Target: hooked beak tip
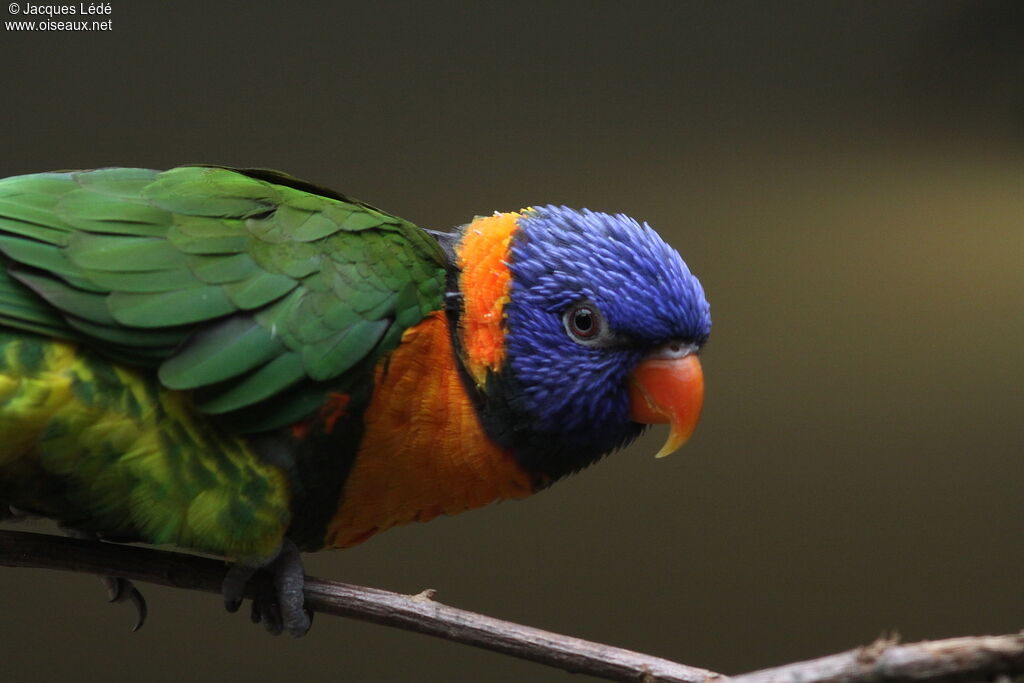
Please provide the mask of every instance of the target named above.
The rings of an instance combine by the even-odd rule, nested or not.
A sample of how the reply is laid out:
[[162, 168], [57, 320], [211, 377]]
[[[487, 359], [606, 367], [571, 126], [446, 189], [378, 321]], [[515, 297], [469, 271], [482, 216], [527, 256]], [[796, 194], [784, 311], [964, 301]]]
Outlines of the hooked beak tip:
[[661, 458], [674, 452], [687, 442], [693, 433], [699, 420], [703, 404], [704, 386], [702, 368], [696, 355], [691, 353], [677, 358], [651, 357], [641, 362], [634, 370], [629, 379], [630, 401], [630, 417], [633, 421], [645, 424], [670, 424], [670, 432], [666, 442], [654, 457]]

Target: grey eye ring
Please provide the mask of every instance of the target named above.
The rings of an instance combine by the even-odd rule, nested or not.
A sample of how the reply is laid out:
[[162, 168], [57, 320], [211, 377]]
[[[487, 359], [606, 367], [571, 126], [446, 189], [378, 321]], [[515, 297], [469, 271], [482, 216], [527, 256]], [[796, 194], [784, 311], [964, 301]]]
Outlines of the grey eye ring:
[[588, 302], [580, 302], [569, 307], [563, 314], [563, 324], [568, 335], [574, 340], [580, 342], [586, 342], [591, 341], [600, 336], [604, 330], [605, 326], [604, 320], [596, 306]]

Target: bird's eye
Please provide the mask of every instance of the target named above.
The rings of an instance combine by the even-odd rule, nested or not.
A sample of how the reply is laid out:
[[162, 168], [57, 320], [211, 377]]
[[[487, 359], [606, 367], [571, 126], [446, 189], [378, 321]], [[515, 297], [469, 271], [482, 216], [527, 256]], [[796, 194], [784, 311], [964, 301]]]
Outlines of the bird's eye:
[[563, 322], [567, 332], [573, 339], [581, 342], [591, 340], [598, 336], [602, 332], [603, 320], [597, 308], [591, 304], [581, 303], [568, 308], [563, 316]]

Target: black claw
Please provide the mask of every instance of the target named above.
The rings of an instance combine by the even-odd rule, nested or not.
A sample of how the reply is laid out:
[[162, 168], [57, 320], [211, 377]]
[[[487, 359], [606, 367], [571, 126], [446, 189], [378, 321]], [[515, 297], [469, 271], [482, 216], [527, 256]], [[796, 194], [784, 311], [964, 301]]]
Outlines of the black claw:
[[242, 604], [247, 583], [257, 570], [255, 566], [240, 564], [235, 564], [228, 570], [223, 583], [222, 590], [226, 610], [231, 613], [236, 612]]
[[131, 581], [120, 577], [103, 576], [99, 578], [107, 590], [108, 602], [112, 603], [119, 602], [130, 602], [136, 609], [136, 621], [130, 631], [135, 632], [142, 628], [148, 615], [148, 608], [144, 597]]
[[[107, 591], [109, 603], [122, 602], [130, 602], [136, 609], [136, 620], [130, 631], [135, 632], [142, 628], [148, 615], [148, 609], [145, 599], [141, 593], [130, 580], [119, 577], [109, 576], [101, 576], [100, 579]], [[64, 528], [65, 532], [69, 537], [90, 540], [98, 540], [97, 534], [73, 529]], [[14, 508], [10, 508], [11, 514], [24, 514]]]
[[119, 577], [105, 576], [101, 576], [100, 579], [106, 589], [109, 603], [113, 603], [123, 600], [123, 594], [126, 589], [125, 585], [127, 582], [123, 579]]
[[283, 626], [281, 616], [275, 599], [272, 591], [268, 590], [260, 590], [254, 600], [253, 598], [250, 616], [253, 623], [261, 623], [266, 631], [272, 635], [278, 635], [282, 632]]
[[142, 594], [133, 586], [129, 598], [136, 610], [137, 617], [136, 622], [131, 629], [132, 632], [137, 632], [145, 623], [148, 613], [148, 608], [145, 600]]
[[264, 618], [263, 622], [266, 632], [273, 636], [277, 636], [281, 634], [283, 630], [283, 625], [280, 616], [272, 611], [268, 615], [265, 611], [263, 616]]

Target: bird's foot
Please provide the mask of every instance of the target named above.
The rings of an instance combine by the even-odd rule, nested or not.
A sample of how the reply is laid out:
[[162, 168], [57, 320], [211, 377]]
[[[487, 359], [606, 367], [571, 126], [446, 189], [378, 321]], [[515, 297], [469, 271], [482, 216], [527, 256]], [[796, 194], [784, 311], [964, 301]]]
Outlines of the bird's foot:
[[244, 597], [246, 587], [253, 576], [259, 569], [264, 568], [270, 573], [271, 582], [257, 582], [254, 587], [251, 617], [254, 623], [262, 623], [267, 631], [273, 635], [285, 632], [295, 637], [303, 636], [310, 628], [313, 613], [304, 607], [304, 571], [299, 551], [292, 541], [285, 539], [277, 555], [267, 562], [261, 563], [238, 562], [229, 569], [222, 586], [226, 609], [230, 612], [238, 611]]
[[[128, 602], [134, 606], [136, 613], [136, 620], [130, 631], [135, 632], [142, 628], [148, 615], [148, 608], [144, 597], [131, 581], [122, 577], [108, 576], [100, 576], [99, 579], [107, 590], [108, 602], [112, 603], [121, 602]], [[63, 529], [69, 537], [90, 540], [99, 540], [95, 534], [71, 529]]]

